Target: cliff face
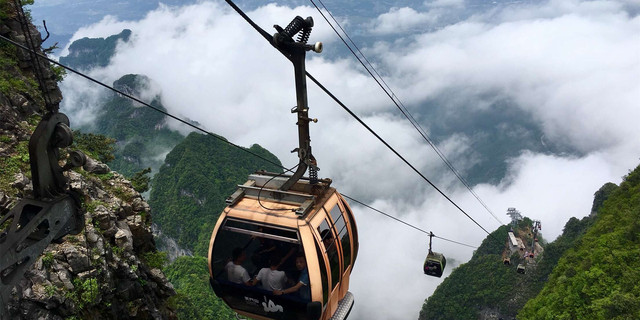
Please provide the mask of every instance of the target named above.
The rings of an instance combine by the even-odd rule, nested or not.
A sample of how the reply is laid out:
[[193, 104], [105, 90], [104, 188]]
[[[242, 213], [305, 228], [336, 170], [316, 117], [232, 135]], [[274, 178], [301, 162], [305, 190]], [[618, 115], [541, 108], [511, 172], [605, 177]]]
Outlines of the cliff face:
[[[176, 293], [160, 269], [164, 261], [162, 254], [157, 253], [151, 230], [151, 218], [149, 206], [124, 177], [93, 159], [89, 159], [89, 165], [65, 173], [72, 190], [77, 193], [82, 204], [81, 212], [84, 216], [84, 226], [78, 234], [65, 236], [57, 243], [50, 244], [12, 291], [7, 306], [9, 319], [61, 319], [65, 318], [102, 319], [124, 318], [141, 319], [158, 319], [175, 318], [174, 312], [168, 306], [168, 300]], [[28, 140], [43, 113], [43, 98], [34, 75], [34, 61], [24, 52], [0, 41], [0, 125], [0, 214], [5, 215], [20, 198], [31, 196], [33, 191], [29, 166]], [[0, 18], [0, 34], [20, 43], [26, 43], [16, 15], [8, 4], [1, 2], [3, 14]], [[62, 98], [56, 83], [56, 75], [48, 63], [40, 62], [52, 101], [59, 102]], [[30, 24], [30, 31], [35, 39], [35, 47], [40, 48], [40, 35], [34, 26]], [[0, 234], [8, 227], [3, 225], [0, 229]]]
[[[559, 259], [540, 294], [528, 302], [518, 315], [518, 319], [640, 319], [640, 165], [626, 175], [619, 187], [609, 184], [604, 185], [596, 194], [596, 200], [593, 207], [597, 210], [593, 224], [579, 241]], [[572, 230], [575, 226], [568, 226], [564, 228]]]
[[[115, 158], [108, 164], [125, 176], [132, 176], [137, 172], [150, 166], [155, 174], [163, 162], [164, 155], [185, 138], [176, 131], [170, 129], [167, 124], [167, 118], [162, 114], [149, 108], [143, 107], [125, 97], [115, 93], [110, 92], [105, 95], [105, 99], [100, 103], [101, 107], [94, 122], [82, 130], [89, 132], [101, 134], [116, 139], [117, 143], [114, 154]], [[115, 88], [131, 95], [139, 97], [151, 86], [152, 80], [145, 76], [129, 74], [123, 76], [112, 84]], [[165, 112], [166, 110], [161, 101], [160, 95], [156, 95], [150, 102], [153, 106]]]
[[[516, 274], [514, 267], [523, 260], [517, 255], [511, 255], [511, 266], [502, 266], [500, 254], [500, 243], [487, 238], [468, 263], [459, 265], [425, 302], [420, 314], [420, 319], [605, 319], [640, 319], [640, 285], [640, 274], [639, 223], [640, 171], [639, 166], [628, 175], [619, 187], [612, 183], [607, 183], [594, 194], [592, 214], [579, 220], [573, 216], [565, 225], [562, 235], [546, 245], [543, 252], [536, 248], [540, 255], [526, 263], [526, 274]], [[504, 226], [492, 233], [499, 239], [506, 237], [508, 227]], [[523, 229], [517, 229], [515, 234], [529, 242]]]
[[119, 34], [110, 36], [105, 39], [97, 38], [86, 38], [80, 39], [72, 43], [69, 48], [69, 55], [65, 57], [60, 57], [60, 62], [71, 67], [83, 70], [87, 70], [96, 67], [103, 67], [107, 66], [111, 57], [112, 57], [119, 42], [127, 42], [131, 35], [131, 30], [125, 29]]
[[[566, 224], [562, 235], [552, 242], [545, 245], [544, 250], [536, 243], [536, 258], [522, 258], [522, 251], [508, 255], [509, 249], [505, 250], [509, 245], [492, 239], [507, 240], [509, 227], [505, 226], [500, 227], [484, 240], [469, 262], [463, 264], [452, 271], [451, 275], [440, 284], [432, 296], [426, 300], [421, 310], [419, 319], [480, 319], [484, 320], [515, 319], [518, 313], [529, 300], [537, 296], [545, 285], [553, 269], [562, 255], [579, 243], [581, 238], [593, 222], [595, 216], [581, 219], [571, 218]], [[532, 221], [526, 217], [514, 231], [517, 241], [524, 244], [532, 243], [533, 238], [529, 235]], [[526, 266], [526, 274], [517, 273], [516, 268], [520, 264]], [[503, 260], [506, 256], [510, 258], [510, 265], [504, 265]], [[523, 249], [530, 252], [530, 245]], [[544, 242], [539, 235], [540, 241]]]

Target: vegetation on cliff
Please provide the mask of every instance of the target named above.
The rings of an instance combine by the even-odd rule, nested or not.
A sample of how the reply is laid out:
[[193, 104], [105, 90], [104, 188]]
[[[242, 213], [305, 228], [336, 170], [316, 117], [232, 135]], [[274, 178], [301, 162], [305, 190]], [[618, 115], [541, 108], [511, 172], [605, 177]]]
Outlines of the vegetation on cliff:
[[[100, 107], [99, 115], [96, 120], [87, 130], [116, 139], [116, 149], [114, 153], [115, 158], [109, 162], [110, 167], [128, 177], [132, 177], [136, 173], [148, 167], [157, 170], [162, 163], [164, 154], [184, 138], [181, 134], [167, 127], [166, 118], [163, 114], [149, 108], [139, 106], [129, 99], [112, 92]], [[124, 92], [138, 96], [143, 91], [147, 90], [151, 80], [144, 76], [130, 74], [122, 77], [114, 82], [114, 87]], [[149, 104], [163, 111], [167, 111], [161, 103], [160, 97], [156, 96]]]
[[[166, 234], [176, 239], [179, 244], [193, 250], [199, 255], [206, 256], [210, 236], [219, 214], [226, 205], [225, 199], [234, 192], [238, 185], [245, 182], [249, 174], [262, 169], [274, 172], [280, 172], [281, 168], [247, 153], [213, 137], [196, 133], [192, 133], [166, 156], [165, 163], [154, 178], [149, 202], [153, 209], [154, 220]], [[248, 150], [280, 165], [279, 159], [263, 148], [254, 144]]]
[[163, 270], [176, 290], [177, 295], [171, 299], [170, 304], [176, 311], [180, 319], [215, 319], [222, 320], [226, 319], [230, 320], [235, 319], [235, 313], [228, 308], [224, 302], [215, 296], [209, 284], [209, 275], [207, 265], [207, 258], [198, 256], [183, 256], [178, 258], [169, 266]]
[[[487, 311], [503, 318], [514, 318], [527, 301], [538, 294], [546, 282], [551, 271], [565, 251], [575, 245], [594, 219], [590, 217], [586, 217], [581, 220], [572, 217], [566, 224], [562, 235], [553, 242], [545, 245], [544, 252], [529, 263], [526, 274], [518, 274], [515, 269], [519, 263], [523, 263], [523, 259], [517, 254], [510, 255], [511, 265], [503, 265], [502, 255], [510, 226], [501, 226], [484, 240], [482, 244], [476, 251], [470, 261], [457, 267], [425, 302], [420, 313], [419, 319], [476, 319], [481, 318], [481, 314]], [[525, 243], [529, 243], [533, 240], [529, 234], [532, 222], [529, 218], [524, 218], [519, 224], [515, 231]], [[539, 242], [544, 243], [542, 236], [538, 235]]]
[[[99, 319], [128, 318], [132, 319], [175, 318], [173, 311], [167, 307], [167, 299], [176, 293], [160, 270], [145, 261], [143, 257], [155, 255], [155, 248], [149, 224], [150, 208], [123, 176], [114, 172], [99, 174], [80, 168], [63, 173], [81, 206], [77, 213], [83, 224], [77, 234], [69, 234], [49, 244], [41, 256], [28, 260], [29, 269], [14, 287], [4, 288], [2, 308], [8, 313], [7, 319]], [[22, 199], [33, 195], [28, 147], [29, 140], [43, 113], [43, 99], [33, 72], [35, 63], [41, 63], [49, 102], [57, 104], [62, 98], [56, 84], [56, 75], [45, 62], [32, 60], [29, 56], [2, 45], [0, 49], [0, 82], [9, 79], [9, 84], [0, 91], [0, 214], [5, 215]], [[22, 30], [15, 20], [7, 21], [3, 19], [0, 28], [3, 35], [23, 43]], [[108, 155], [109, 151], [99, 147], [92, 149], [99, 154]], [[2, 223], [0, 234], [10, 227], [11, 223]], [[63, 161], [67, 153], [62, 149], [58, 160]], [[29, 219], [27, 210], [18, 223]], [[34, 25], [29, 25], [30, 32], [37, 34]], [[7, 17], [16, 14], [8, 12]], [[93, 164], [101, 164], [93, 159]], [[107, 140], [105, 146], [111, 145]]]
[[[468, 263], [460, 265], [452, 273], [424, 303], [419, 319], [478, 319], [487, 311], [501, 318], [537, 319], [640, 319], [640, 239], [640, 166], [626, 176], [620, 187], [612, 183], [606, 183], [594, 195], [592, 214], [581, 219], [573, 217], [566, 224], [560, 237], [545, 246], [544, 252], [528, 265], [526, 275], [516, 274], [514, 266], [521, 262], [518, 255], [511, 255], [511, 266], [502, 266], [500, 253], [504, 245], [492, 238], [505, 239], [508, 228], [504, 225], [487, 237]], [[526, 217], [520, 224], [519, 229], [531, 224]], [[525, 243], [531, 239], [524, 238]]]
[[619, 187], [607, 186], [603, 193], [609, 193], [599, 209], [593, 225], [573, 248], [566, 251], [551, 274], [548, 281], [538, 296], [527, 303], [518, 315], [518, 319], [639, 319], [640, 315], [640, 166], [627, 175]]
[[64, 57], [60, 57], [60, 63], [76, 69], [86, 70], [97, 67], [104, 67], [108, 65], [112, 56], [114, 55], [116, 47], [119, 43], [128, 41], [131, 34], [131, 30], [125, 29], [119, 34], [110, 36], [106, 38], [84, 38], [74, 41], [69, 47], [69, 54]]

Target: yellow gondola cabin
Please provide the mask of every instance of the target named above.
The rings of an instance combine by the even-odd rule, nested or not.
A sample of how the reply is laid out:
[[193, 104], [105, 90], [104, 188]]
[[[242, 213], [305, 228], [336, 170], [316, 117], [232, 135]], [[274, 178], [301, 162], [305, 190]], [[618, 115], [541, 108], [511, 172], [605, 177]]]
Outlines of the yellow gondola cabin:
[[[325, 178], [312, 185], [308, 179], [300, 179], [287, 191], [278, 190], [288, 177], [263, 172], [250, 175], [249, 180], [227, 199], [228, 205], [220, 215], [210, 241], [208, 258], [211, 284], [217, 296], [221, 298], [238, 314], [257, 319], [345, 319], [354, 302], [352, 294], [348, 292], [350, 275], [358, 252], [358, 241], [355, 221], [349, 205], [339, 193], [330, 186], [331, 180]], [[274, 275], [284, 275], [285, 279], [294, 280], [287, 283], [265, 283], [258, 280], [262, 269]], [[290, 292], [285, 292], [297, 283], [304, 272], [298, 260], [303, 260], [307, 270], [309, 286]], [[238, 266], [244, 269], [252, 280], [248, 282], [236, 278], [228, 269], [241, 270]], [[265, 280], [273, 281], [280, 276], [276, 276]], [[275, 290], [279, 285], [285, 293]]]

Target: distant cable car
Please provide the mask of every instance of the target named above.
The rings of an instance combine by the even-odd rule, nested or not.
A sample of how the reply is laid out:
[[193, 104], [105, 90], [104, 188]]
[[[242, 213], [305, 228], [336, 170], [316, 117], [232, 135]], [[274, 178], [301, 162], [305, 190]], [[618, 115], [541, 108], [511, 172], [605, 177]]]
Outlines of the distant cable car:
[[446, 259], [443, 254], [434, 252], [432, 250], [432, 237], [435, 235], [432, 233], [430, 233], [429, 247], [429, 251], [424, 263], [423, 268], [424, 274], [437, 277], [441, 277], [443, 273], [444, 269], [446, 265]]
[[503, 264], [506, 265], [510, 265], [510, 258], [504, 258], [503, 260]]
[[525, 274], [525, 265], [523, 264], [519, 264], [517, 267], [517, 272], [521, 274]]
[[[209, 250], [209, 267], [211, 284], [216, 294], [221, 298], [238, 314], [259, 319], [345, 319], [353, 304], [353, 296], [348, 290], [350, 276], [358, 251], [357, 229], [350, 207], [341, 195], [331, 186], [329, 178], [312, 185], [308, 179], [300, 179], [287, 191], [278, 190], [287, 178], [274, 174], [261, 172], [249, 176], [249, 180], [227, 199], [228, 205], [221, 214], [212, 235]], [[307, 282], [296, 290], [292, 289], [300, 282]], [[285, 283], [284, 278], [294, 281]], [[235, 276], [243, 273], [245, 278]]]

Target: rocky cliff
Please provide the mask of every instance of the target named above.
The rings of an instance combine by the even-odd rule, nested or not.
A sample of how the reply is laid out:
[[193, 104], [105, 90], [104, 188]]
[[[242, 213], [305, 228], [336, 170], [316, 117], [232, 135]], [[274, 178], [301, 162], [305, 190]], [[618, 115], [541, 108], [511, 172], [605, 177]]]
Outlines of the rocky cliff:
[[[623, 177], [623, 182], [618, 186], [610, 183], [606, 184], [596, 193], [593, 207], [598, 213], [592, 217], [592, 225], [574, 246], [560, 257], [539, 294], [527, 303], [518, 314], [518, 320], [548, 319], [640, 319], [640, 165]], [[579, 226], [574, 220], [565, 227], [565, 232], [575, 233]]]
[[[71, 188], [78, 195], [85, 224], [78, 234], [65, 236], [57, 243], [51, 243], [12, 291], [6, 306], [10, 319], [171, 319], [176, 317], [168, 303], [175, 292], [160, 269], [164, 261], [162, 254], [157, 253], [151, 230], [151, 217], [148, 205], [125, 178], [94, 159], [89, 159], [89, 165], [65, 173]], [[0, 214], [5, 215], [21, 198], [32, 196], [31, 173], [29, 167], [28, 141], [43, 113], [44, 98], [35, 77], [35, 65], [39, 62], [46, 84], [48, 99], [57, 104], [62, 98], [55, 81], [59, 75], [48, 63], [33, 60], [22, 50], [0, 40]], [[26, 44], [25, 37], [13, 8], [6, 2], [1, 2], [0, 34], [19, 43]], [[36, 48], [40, 48], [40, 34], [31, 23], [29, 27]], [[1, 225], [0, 234], [8, 226]]]
[[[440, 284], [432, 296], [426, 300], [420, 313], [419, 319], [477, 319], [481, 320], [520, 319], [523, 308], [531, 299], [538, 300], [554, 271], [564, 254], [569, 254], [583, 243], [583, 238], [600, 214], [594, 214], [580, 219], [573, 217], [566, 223], [562, 233], [554, 242], [547, 243], [538, 235], [540, 242], [545, 244], [544, 250], [536, 245], [535, 258], [524, 258], [519, 250], [509, 256], [509, 242], [505, 245], [499, 241], [495, 241], [491, 239], [507, 239], [509, 227], [502, 226], [485, 239], [470, 261], [461, 265], [452, 271], [451, 275]], [[525, 245], [524, 251], [531, 252], [531, 247], [525, 246], [533, 240], [529, 233], [533, 221], [525, 217], [513, 231], [517, 242]], [[613, 192], [611, 185], [616, 186], [612, 184], [606, 184], [595, 195], [593, 208], [599, 208]], [[544, 316], [530, 317], [530, 319], [553, 319], [558, 318], [556, 314], [550, 313]], [[520, 263], [526, 267], [525, 274], [516, 273], [516, 268]], [[597, 319], [594, 317], [569, 317], [566, 319]], [[510, 258], [510, 265], [504, 265], [504, 258]]]

